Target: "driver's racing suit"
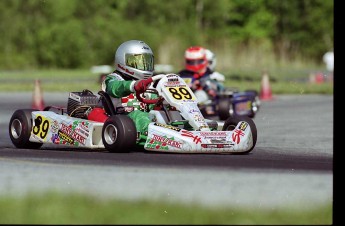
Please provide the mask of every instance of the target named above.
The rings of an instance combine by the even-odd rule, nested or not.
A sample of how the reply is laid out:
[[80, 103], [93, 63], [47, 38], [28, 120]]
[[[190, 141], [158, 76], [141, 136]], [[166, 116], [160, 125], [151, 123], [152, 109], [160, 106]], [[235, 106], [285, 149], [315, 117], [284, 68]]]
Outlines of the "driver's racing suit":
[[[213, 72], [208, 67], [207, 70], [202, 74], [196, 73], [187, 69], [183, 69], [178, 73], [186, 82], [190, 86], [191, 90], [195, 93], [198, 99], [200, 104], [203, 105], [204, 102], [215, 99], [218, 93], [224, 90], [222, 83], [212, 77]], [[206, 113], [211, 115], [215, 114], [215, 110], [213, 106], [205, 104], [205, 109]], [[203, 93], [197, 93], [198, 90], [204, 90], [207, 94], [203, 95]]]
[[[136, 81], [129, 77], [115, 70], [112, 74], [107, 75], [102, 84], [102, 90], [109, 94], [112, 98], [113, 103], [115, 107], [123, 107], [129, 117], [134, 121], [137, 131], [140, 132], [142, 139], [144, 139], [147, 135], [148, 125], [151, 121], [149, 113], [144, 110], [149, 110], [153, 108], [153, 104], [148, 105], [137, 100], [135, 94], [134, 85]], [[139, 140], [138, 143], [142, 143], [144, 140]]]
[[208, 68], [204, 74], [199, 74], [189, 70], [185, 69], [184, 69], [177, 73], [183, 78], [186, 79], [191, 79], [191, 81], [189, 82], [185, 82], [189, 83], [190, 87], [194, 92], [197, 90], [202, 89], [206, 91], [206, 92], [210, 94], [211, 92], [209, 91], [217, 92], [215, 93], [222, 91], [224, 88], [222, 84], [217, 80], [212, 77], [213, 72]]

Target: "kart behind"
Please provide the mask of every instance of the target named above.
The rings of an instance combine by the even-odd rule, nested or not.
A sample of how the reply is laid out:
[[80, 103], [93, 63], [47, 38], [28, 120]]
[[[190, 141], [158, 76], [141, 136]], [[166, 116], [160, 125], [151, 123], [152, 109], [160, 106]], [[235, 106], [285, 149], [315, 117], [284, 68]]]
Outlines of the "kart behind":
[[[256, 90], [250, 90], [240, 91], [236, 88], [226, 87], [221, 91], [217, 92], [215, 97], [211, 97], [203, 90], [197, 90], [194, 92], [197, 97], [199, 101], [198, 105], [202, 113], [206, 117], [218, 116], [220, 120], [225, 120], [231, 116], [247, 116], [251, 118], [254, 118], [260, 107], [260, 100], [258, 94]], [[192, 79], [188, 77], [183, 78], [191, 87]], [[211, 81], [208, 82], [212, 83]]]
[[[128, 117], [125, 111], [120, 107], [115, 108], [108, 94], [100, 90], [97, 96], [87, 89], [80, 92], [71, 92], [68, 99], [67, 108], [48, 106], [42, 111], [31, 109], [19, 109], [14, 112], [9, 123], [9, 133], [12, 143], [18, 148], [27, 148], [34, 149], [39, 148], [44, 144], [52, 144], [95, 149], [105, 149], [110, 152], [130, 152], [140, 140], [145, 140], [141, 147], [148, 151], [187, 153], [225, 153], [242, 154], [251, 152], [255, 148], [257, 137], [257, 131], [254, 121], [246, 116], [232, 116], [223, 121], [217, 121], [205, 119], [198, 106], [197, 98], [182, 78], [175, 74], [153, 76], [153, 85], [147, 92], [155, 93], [158, 97], [157, 99], [146, 99], [144, 94], [136, 92], [136, 97], [145, 104], [155, 104], [152, 110], [147, 109], [151, 122], [148, 127], [148, 134], [142, 134], [138, 132], [132, 119]], [[86, 115], [97, 108], [102, 109], [107, 113], [107, 119], [103, 122], [88, 120]]]
[[218, 95], [213, 99], [208, 98], [208, 100], [198, 105], [205, 117], [215, 116], [218, 116], [220, 120], [225, 120], [231, 116], [247, 116], [251, 118], [254, 118], [259, 109], [260, 105], [260, 101], [257, 92], [254, 90], [239, 91], [233, 88], [227, 88], [223, 91], [216, 94]]

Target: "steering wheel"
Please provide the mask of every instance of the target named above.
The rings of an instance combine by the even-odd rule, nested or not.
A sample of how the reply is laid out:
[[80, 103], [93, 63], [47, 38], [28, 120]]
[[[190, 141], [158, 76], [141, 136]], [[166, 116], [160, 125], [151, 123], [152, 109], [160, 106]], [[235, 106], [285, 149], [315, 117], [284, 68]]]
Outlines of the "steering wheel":
[[[137, 92], [135, 93], [138, 100], [144, 103], [149, 104], [156, 104], [161, 98], [152, 99], [148, 99], [141, 97], [140, 93], [141, 94], [143, 93]], [[160, 74], [152, 77], [151, 76], [152, 82], [155, 82], [155, 86], [157, 85], [156, 81], [158, 82], [161, 78], [165, 76], [164, 74]]]

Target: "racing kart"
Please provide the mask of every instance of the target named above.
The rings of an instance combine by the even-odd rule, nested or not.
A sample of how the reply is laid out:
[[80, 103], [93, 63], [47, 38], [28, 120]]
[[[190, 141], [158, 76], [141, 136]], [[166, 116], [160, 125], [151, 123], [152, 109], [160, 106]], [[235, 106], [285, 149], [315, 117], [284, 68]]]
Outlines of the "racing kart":
[[[251, 118], [254, 118], [260, 107], [260, 100], [258, 94], [256, 90], [252, 90], [240, 91], [235, 88], [226, 87], [221, 91], [216, 93], [216, 95], [214, 98], [209, 96], [205, 91], [201, 89], [194, 92], [197, 97], [199, 101], [198, 105], [202, 113], [205, 117], [209, 117], [218, 116], [220, 120], [225, 120], [231, 116], [247, 116]], [[187, 77], [183, 78], [191, 87], [192, 79]], [[212, 87], [212, 81], [207, 81], [208, 85]], [[218, 90], [215, 87], [214, 90]]]
[[[14, 112], [9, 123], [9, 133], [12, 143], [18, 148], [26, 148], [33, 149], [40, 148], [44, 143], [94, 149], [105, 149], [110, 152], [128, 152], [133, 148], [138, 140], [144, 136], [146, 140], [142, 147], [148, 151], [186, 153], [248, 153], [254, 149], [257, 139], [257, 128], [252, 119], [245, 116], [232, 116], [223, 122], [205, 119], [198, 108], [197, 98], [182, 78], [175, 74], [160, 75], [153, 76], [150, 89], [146, 90], [157, 95], [157, 99], [146, 99], [146, 93], [136, 93], [137, 99], [147, 104], [154, 104], [154, 108], [148, 111], [152, 122], [148, 126], [148, 134], [139, 134], [132, 119], [127, 116], [124, 110], [120, 107], [115, 108], [109, 95], [103, 91], [99, 91], [97, 96], [87, 89], [80, 92], [70, 92], [68, 101], [67, 108], [48, 106], [42, 111], [31, 109], [19, 109]], [[108, 116], [104, 122], [93, 121], [86, 118], [87, 113], [93, 108], [103, 108]]]

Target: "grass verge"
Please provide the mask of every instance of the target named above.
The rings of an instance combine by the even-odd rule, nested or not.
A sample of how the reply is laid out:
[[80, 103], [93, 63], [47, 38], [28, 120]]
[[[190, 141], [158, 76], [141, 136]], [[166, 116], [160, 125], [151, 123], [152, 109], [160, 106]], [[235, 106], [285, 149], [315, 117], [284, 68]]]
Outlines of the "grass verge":
[[[94, 74], [89, 70], [35, 70], [31, 71], [0, 71], [0, 91], [5, 92], [30, 92], [34, 90], [35, 80], [37, 79], [41, 81], [41, 87], [44, 92], [66, 92], [79, 91], [86, 89], [96, 92], [101, 89], [100, 78], [100, 74]], [[270, 85], [273, 94], [333, 94], [333, 82], [315, 83], [310, 83], [305, 80], [294, 78], [290, 81], [284, 79], [280, 79], [276, 77], [270, 77]], [[252, 89], [260, 91], [261, 87], [261, 79], [256, 72], [251, 73], [245, 72], [247, 73], [237, 75], [236, 77], [230, 75], [226, 77], [225, 86], [238, 88], [241, 91]]]
[[281, 209], [251, 209], [228, 207], [208, 208], [195, 205], [186, 205], [143, 200], [135, 201], [126, 201], [115, 199], [103, 200], [92, 197], [79, 194], [61, 194], [54, 192], [49, 192], [41, 195], [31, 194], [23, 198], [17, 198], [12, 196], [0, 197], [0, 224], [200, 224], [205, 224], [210, 225], [215, 224], [238, 225], [236, 224], [248, 225], [255, 224], [288, 225], [292, 224], [307, 225], [319, 224], [320, 225], [328, 225], [332, 224], [332, 205], [316, 206], [311, 209], [291, 209], [287, 208]]

